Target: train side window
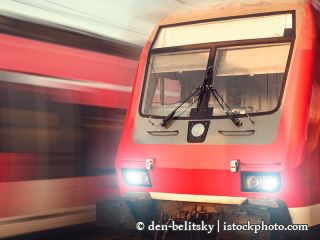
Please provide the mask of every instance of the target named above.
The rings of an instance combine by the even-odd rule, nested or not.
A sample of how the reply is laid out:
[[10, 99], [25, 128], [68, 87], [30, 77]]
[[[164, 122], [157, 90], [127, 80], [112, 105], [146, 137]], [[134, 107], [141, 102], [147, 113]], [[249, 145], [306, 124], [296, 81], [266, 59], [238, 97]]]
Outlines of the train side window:
[[0, 155], [1, 167], [0, 182], [45, 179], [52, 179], [83, 176], [90, 176], [114, 173], [114, 162], [126, 111], [122, 109], [114, 109], [103, 107], [89, 106], [55, 101], [50, 98], [50, 94], [45, 88], [31, 87], [15, 84], [0, 82]]
[[[79, 121], [77, 117], [77, 110], [76, 106], [69, 104], [64, 104], [50, 101], [45, 89], [43, 89], [12, 84], [2, 82], [0, 90], [0, 150], [8, 164], [2, 165], [7, 169], [8, 176], [4, 179], [0, 179], [10, 181], [44, 179], [69, 177], [78, 175], [78, 157], [80, 139], [79, 138]], [[5, 156], [16, 156], [11, 158]]]

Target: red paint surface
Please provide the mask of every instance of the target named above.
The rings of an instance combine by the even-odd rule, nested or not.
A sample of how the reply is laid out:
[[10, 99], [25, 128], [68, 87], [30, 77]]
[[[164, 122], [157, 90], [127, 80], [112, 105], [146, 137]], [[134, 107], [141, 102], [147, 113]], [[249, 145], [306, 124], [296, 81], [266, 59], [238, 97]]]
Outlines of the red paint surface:
[[[55, 77], [96, 82], [108, 83], [131, 87], [136, 69], [137, 65], [136, 61], [115, 56], [78, 49], [16, 37], [0, 34], [0, 50], [1, 54], [0, 63], [0, 69]], [[88, 91], [75, 92], [71, 99], [70, 91], [66, 93], [62, 91], [54, 90], [61, 101], [68, 101], [90, 105], [104, 106], [118, 108], [128, 108], [130, 92], [123, 92], [106, 90], [92, 89], [87, 89]]]

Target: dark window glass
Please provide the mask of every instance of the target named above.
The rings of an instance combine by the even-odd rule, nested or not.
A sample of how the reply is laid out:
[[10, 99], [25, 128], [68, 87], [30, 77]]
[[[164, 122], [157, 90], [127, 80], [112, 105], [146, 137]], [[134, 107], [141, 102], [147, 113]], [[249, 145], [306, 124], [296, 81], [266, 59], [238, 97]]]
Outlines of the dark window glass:
[[119, 141], [125, 114], [125, 110], [79, 105], [55, 101], [54, 102], [45, 88], [29, 87], [1, 82], [0, 87], [0, 152], [1, 170], [0, 181], [13, 181], [60, 178], [95, 175], [114, 172], [114, 163], [117, 146]]

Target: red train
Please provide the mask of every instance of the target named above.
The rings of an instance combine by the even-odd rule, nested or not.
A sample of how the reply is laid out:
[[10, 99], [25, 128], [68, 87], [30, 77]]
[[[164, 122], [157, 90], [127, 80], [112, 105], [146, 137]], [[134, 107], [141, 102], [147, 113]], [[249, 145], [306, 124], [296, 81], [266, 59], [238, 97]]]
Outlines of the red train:
[[[6, 17], [0, 17], [0, 50], [1, 54], [0, 65], [0, 238], [35, 231], [95, 221], [95, 203], [101, 199], [119, 195], [115, 176], [114, 161], [128, 103], [137, 62], [135, 58], [139, 53], [139, 49], [81, 33], [57, 28], [53, 26], [45, 26]], [[99, 192], [102, 187], [108, 191]]]
[[[202, 216], [213, 221], [242, 222], [248, 221], [284, 224], [308, 224], [311, 229], [318, 229], [320, 222], [320, 83], [319, 19], [320, 9], [318, 1], [269, 1], [227, 1], [210, 8], [178, 13], [163, 19], [155, 29], [145, 46], [141, 56], [130, 104], [116, 159], [116, 168], [120, 190], [136, 220], [151, 219], [162, 222], [173, 220], [198, 220]], [[259, 239], [277, 238], [285, 232], [262, 232]], [[222, 239], [236, 239], [238, 233], [219, 233]], [[150, 216], [155, 212], [157, 217]]]

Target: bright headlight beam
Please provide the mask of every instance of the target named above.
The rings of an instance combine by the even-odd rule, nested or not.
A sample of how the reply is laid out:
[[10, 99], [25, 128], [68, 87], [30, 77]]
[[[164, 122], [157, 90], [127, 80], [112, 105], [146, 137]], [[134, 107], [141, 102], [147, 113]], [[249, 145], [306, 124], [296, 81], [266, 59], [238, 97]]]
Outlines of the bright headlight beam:
[[281, 183], [280, 174], [278, 173], [254, 172], [242, 172], [241, 175], [241, 185], [242, 191], [247, 192], [275, 192], [279, 190], [281, 186]]
[[269, 191], [273, 191], [279, 187], [279, 182], [277, 177], [275, 176], [267, 176], [263, 177], [262, 185], [262, 189]]
[[132, 184], [143, 184], [143, 175], [141, 173], [135, 172], [130, 171], [125, 174], [125, 177], [128, 182]]
[[136, 186], [151, 186], [151, 184], [147, 170], [143, 169], [122, 169], [122, 175], [125, 183], [129, 185]]

